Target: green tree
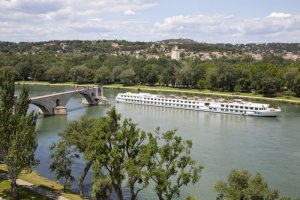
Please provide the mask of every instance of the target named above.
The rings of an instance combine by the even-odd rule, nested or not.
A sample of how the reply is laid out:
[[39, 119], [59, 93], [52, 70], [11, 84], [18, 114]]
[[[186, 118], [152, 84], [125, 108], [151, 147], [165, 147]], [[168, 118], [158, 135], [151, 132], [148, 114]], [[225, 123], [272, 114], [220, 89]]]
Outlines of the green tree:
[[293, 81], [291, 87], [292, 91], [294, 92], [297, 97], [300, 97], [300, 73], [298, 73], [298, 74]]
[[[181, 187], [190, 183], [195, 183], [199, 180], [201, 171], [202, 171], [203, 167], [197, 166], [194, 160], [190, 156], [192, 145], [192, 141], [188, 140], [183, 140], [180, 136], [176, 136], [176, 130], [167, 131], [161, 135], [158, 128], [155, 135], [149, 134], [149, 143], [147, 148], [151, 155], [151, 159], [152, 163], [149, 167], [149, 174], [148, 178], [154, 181], [155, 186], [154, 190], [160, 200], [164, 200], [165, 199], [170, 200], [176, 197], [180, 197], [180, 189]], [[159, 143], [163, 143], [160, 146]]]
[[74, 181], [74, 178], [71, 173], [72, 171], [71, 167], [74, 161], [74, 158], [78, 158], [78, 156], [71, 148], [67, 147], [65, 143], [63, 142], [56, 143], [58, 144], [53, 143], [50, 148], [51, 152], [50, 156], [52, 160], [52, 162], [50, 165], [50, 170], [56, 174], [56, 178], [57, 180], [61, 180], [63, 181], [64, 191], [65, 192], [70, 190], [72, 182]]
[[93, 82], [94, 78], [94, 74], [93, 70], [90, 69], [85, 66], [81, 65], [77, 66], [72, 67], [69, 72], [72, 82], [73, 81], [77, 83], [89, 83]]
[[186, 86], [184, 87], [191, 86], [192, 86], [193, 80], [192, 68], [191, 67], [188, 63], [185, 62], [182, 67], [180, 67], [176, 68], [175, 74], [176, 80], [176, 85], [181, 86]]
[[219, 75], [218, 80], [219, 86], [220, 86], [222, 90], [229, 91], [231, 92], [234, 91], [234, 88], [236, 85], [238, 77], [238, 71], [235, 67], [231, 66], [228, 66], [224, 65], [226, 66], [221, 66], [219, 70]]
[[16, 69], [10, 66], [4, 66], [6, 67], [1, 67], [0, 70], [0, 74], [2, 74], [4, 76], [12, 76], [16, 78], [18, 78], [19, 75]]
[[218, 71], [216, 67], [212, 67], [207, 70], [206, 77], [206, 83], [208, 88], [213, 90], [218, 89], [219, 85], [218, 84]]
[[111, 192], [112, 194], [112, 189], [111, 180], [109, 176], [102, 175], [98, 176], [94, 176], [94, 177], [92, 185], [92, 191], [91, 195], [94, 199], [99, 200], [109, 200], [110, 198]]
[[29, 106], [28, 89], [23, 88], [17, 103], [14, 94], [14, 77], [9, 75], [3, 77], [1, 74], [0, 79], [0, 152], [0, 157], [2, 157], [8, 168], [8, 174], [12, 183], [13, 199], [15, 200], [19, 199], [18, 189], [16, 181], [22, 170], [26, 170], [31, 171], [38, 163], [34, 155], [37, 146], [35, 129], [36, 121], [36, 117], [33, 112], [26, 114]]
[[127, 69], [121, 72], [121, 74], [119, 76], [121, 83], [129, 84], [133, 84], [135, 80], [134, 79], [136, 74], [135, 73], [133, 70], [134, 69], [128, 68], [130, 69]]
[[97, 131], [98, 121], [97, 119], [82, 117], [80, 121], [72, 121], [67, 124], [67, 127], [58, 135], [62, 137], [61, 138], [60, 142], [64, 143], [68, 148], [72, 148], [78, 152], [80, 154], [82, 154], [86, 161], [84, 168], [80, 176], [78, 181], [78, 185], [81, 197], [84, 198], [84, 181], [87, 174], [94, 162], [94, 160], [92, 156], [88, 155], [89, 152], [87, 151], [86, 150], [89, 144], [89, 138], [93, 133], [93, 132]]
[[96, 71], [94, 79], [94, 82], [99, 83], [108, 83], [112, 82], [112, 77], [113, 79], [112, 73], [110, 69], [104, 66], [105, 67], [101, 67]]
[[139, 155], [143, 145], [146, 135], [145, 133], [138, 129], [136, 124], [132, 123], [131, 119], [124, 119], [122, 126], [120, 123], [120, 115], [116, 113], [114, 106], [108, 113], [106, 117], [100, 119], [99, 126], [93, 136], [89, 138], [89, 144], [86, 155], [89, 156], [88, 160], [94, 159], [95, 161], [93, 168], [94, 174], [101, 174], [101, 170], [104, 168], [107, 172], [107, 176], [110, 178], [112, 187], [116, 193], [117, 197], [121, 200], [123, 199], [122, 187], [122, 183], [128, 176], [128, 185], [131, 191], [131, 199], [136, 199], [139, 192], [147, 186], [147, 182], [140, 188], [136, 190], [135, 187], [136, 183], [141, 184], [144, 182], [143, 175], [145, 169], [144, 168], [146, 161], [142, 162]]
[[264, 199], [273, 200], [278, 199], [279, 195], [278, 191], [269, 188], [267, 182], [263, 178], [259, 172], [253, 177], [250, 172], [246, 170], [232, 170], [229, 174], [227, 182], [223, 182], [221, 181], [217, 182], [214, 186], [215, 191], [218, 192], [217, 199], [222, 200], [245, 200], [243, 199], [264, 200]]
[[67, 81], [68, 76], [67, 71], [63, 68], [65, 67], [58, 66], [54, 66], [50, 68], [46, 71], [45, 76], [46, 76], [46, 80], [47, 80], [51, 82], [63, 82]]
[[153, 64], [147, 64], [144, 68], [144, 77], [145, 83], [147, 83], [151, 85], [153, 85], [157, 83], [158, 81], [158, 76], [157, 65]]

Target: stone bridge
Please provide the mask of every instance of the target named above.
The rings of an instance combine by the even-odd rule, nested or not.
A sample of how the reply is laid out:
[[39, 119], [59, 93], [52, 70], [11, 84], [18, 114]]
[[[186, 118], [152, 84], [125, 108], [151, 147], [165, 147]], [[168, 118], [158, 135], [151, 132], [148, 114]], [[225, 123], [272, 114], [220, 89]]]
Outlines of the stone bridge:
[[37, 106], [40, 110], [41, 114], [46, 115], [44, 116], [55, 115], [63, 115], [67, 114], [67, 110], [66, 105], [68, 102], [72, 97], [73, 96], [77, 94], [81, 94], [83, 97], [82, 103], [90, 105], [108, 104], [106, 103], [108, 103], [107, 99], [103, 96], [103, 91], [102, 87], [96, 86], [98, 87], [81, 87], [75, 88], [75, 90], [52, 94], [34, 97], [30, 97], [30, 103]]

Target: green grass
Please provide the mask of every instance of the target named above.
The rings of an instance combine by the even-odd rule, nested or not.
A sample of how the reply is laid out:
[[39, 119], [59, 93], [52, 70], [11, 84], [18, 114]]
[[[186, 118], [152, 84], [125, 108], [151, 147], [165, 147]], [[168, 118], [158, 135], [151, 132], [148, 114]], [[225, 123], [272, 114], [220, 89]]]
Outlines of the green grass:
[[[40, 187], [42, 187], [48, 190], [50, 190], [65, 197], [69, 199], [75, 200], [79, 200], [81, 199], [79, 195], [80, 194], [68, 193], [64, 193], [63, 190], [63, 186], [60, 184], [54, 181], [52, 181], [44, 177], [33, 171], [34, 172], [28, 173], [25, 172], [20, 175], [19, 178], [23, 180], [31, 183]], [[0, 164], [0, 171], [7, 172], [7, 168], [6, 165], [2, 164]]]
[[[50, 199], [32, 191], [31, 190], [24, 187], [20, 187], [20, 186], [18, 187], [19, 191], [19, 197], [20, 195], [21, 199], [32, 200], [48, 200]], [[11, 190], [10, 181], [3, 179], [0, 178], [0, 197], [4, 198], [4, 199], [8, 200], [12, 199], [12, 194]]]

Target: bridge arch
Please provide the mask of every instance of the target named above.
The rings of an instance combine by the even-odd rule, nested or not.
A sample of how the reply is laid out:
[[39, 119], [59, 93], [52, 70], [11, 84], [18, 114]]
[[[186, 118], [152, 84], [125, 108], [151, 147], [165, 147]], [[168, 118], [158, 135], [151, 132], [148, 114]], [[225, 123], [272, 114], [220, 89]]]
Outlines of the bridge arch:
[[62, 106], [66, 106], [68, 102], [74, 95], [79, 94], [84, 98], [85, 98], [89, 105], [94, 105], [95, 103], [95, 99], [93, 99], [93, 98], [90, 94], [83, 91], [79, 91], [81, 92], [71, 94], [67, 96], [69, 97], [65, 98], [63, 104], [61, 101]]
[[49, 108], [46, 108], [48, 107], [44, 105], [37, 102], [30, 102], [30, 104], [37, 106], [39, 108], [43, 115], [52, 115], [53, 114], [53, 110], [49, 110]]

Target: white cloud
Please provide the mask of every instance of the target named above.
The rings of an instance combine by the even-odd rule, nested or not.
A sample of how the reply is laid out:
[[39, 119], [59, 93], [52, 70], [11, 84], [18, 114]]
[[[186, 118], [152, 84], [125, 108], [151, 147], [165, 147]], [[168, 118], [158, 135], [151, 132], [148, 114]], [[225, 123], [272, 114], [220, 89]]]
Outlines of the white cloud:
[[[154, 15], [156, 20], [163, 14], [154, 12], [143, 15], [143, 11], [158, 6], [158, 0], [62, 0], [0, 0], [0, 40], [17, 41], [35, 41], [59, 39], [118, 39], [125, 38], [136, 41], [159, 40], [169, 38], [173, 38], [184, 37], [206, 42], [274, 42], [278, 41], [295, 42], [300, 42], [300, 15], [278, 12], [273, 12], [264, 17], [241, 20], [231, 15], [214, 14], [210, 15], [182, 15], [170, 16], [153, 23], [151, 18], [146, 19], [142, 17]], [[129, 21], [127, 16], [131, 15], [130, 19], [134, 18], [139, 19]]]
[[155, 0], [135, 0], [131, 1], [125, 0], [88, 0], [90, 1], [82, 0], [63, 0], [65, 1], [57, 0], [0, 0], [0, 40], [17, 41], [21, 41], [57, 39], [81, 39], [90, 39], [102, 39], [98, 36], [108, 32], [114, 35], [121, 35], [131, 30], [140, 29], [142, 22], [124, 21], [126, 19], [112, 20], [112, 19], [116, 13], [131, 15], [156, 6], [157, 4], [153, 2]]
[[269, 15], [267, 16], [270, 17], [274, 17], [272, 18], [276, 17], [283, 18], [287, 17], [291, 17], [291, 14], [284, 13], [278, 12], [274, 12]]
[[126, 15], [135, 15], [136, 13], [134, 11], [130, 10], [127, 10], [123, 13]]
[[[286, 13], [275, 13], [275, 12], [265, 17], [248, 19], [239, 21], [232, 16], [224, 15], [182, 15], [174, 16], [165, 18], [162, 22], [156, 22], [153, 27], [152, 33], [158, 32], [163, 33], [167, 33], [170, 35], [174, 35], [178, 37], [187, 37], [192, 36], [194, 39], [206, 42], [227, 42], [225, 41], [234, 42], [242, 42], [247, 40], [257, 42], [284, 41], [288, 41], [299, 42], [300, 36], [295, 39], [296, 32], [300, 32], [300, 15], [294, 15]], [[293, 35], [293, 37], [288, 37]]]

